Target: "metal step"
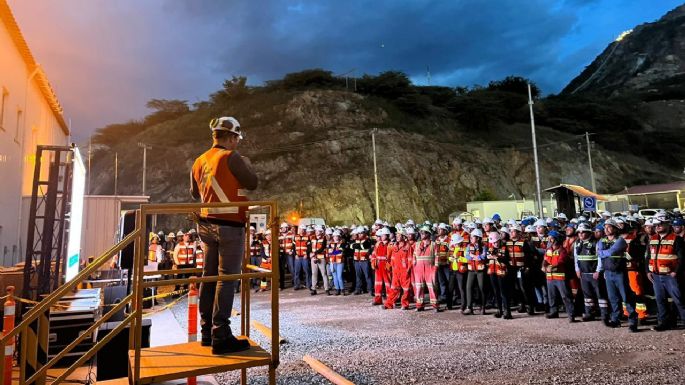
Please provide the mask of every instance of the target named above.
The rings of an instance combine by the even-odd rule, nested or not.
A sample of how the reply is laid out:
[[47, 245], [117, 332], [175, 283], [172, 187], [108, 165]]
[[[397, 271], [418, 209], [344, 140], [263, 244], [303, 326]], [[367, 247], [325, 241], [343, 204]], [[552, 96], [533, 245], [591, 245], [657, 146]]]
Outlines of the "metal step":
[[[190, 377], [224, 372], [253, 367], [269, 365], [271, 361], [270, 354], [255, 343], [255, 342], [239, 335], [238, 339], [246, 339], [250, 342], [251, 348], [241, 352], [223, 355], [213, 355], [210, 347], [203, 347], [200, 342], [194, 342], [141, 349], [141, 362], [140, 385], [150, 384]], [[129, 363], [133, 368], [135, 352], [131, 350], [129, 354]]]

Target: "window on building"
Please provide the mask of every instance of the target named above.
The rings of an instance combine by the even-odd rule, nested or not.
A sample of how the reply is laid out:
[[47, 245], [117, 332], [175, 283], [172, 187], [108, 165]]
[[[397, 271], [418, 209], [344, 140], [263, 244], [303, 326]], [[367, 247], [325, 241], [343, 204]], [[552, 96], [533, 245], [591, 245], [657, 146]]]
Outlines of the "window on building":
[[20, 142], [20, 137], [22, 122], [23, 111], [21, 109], [17, 109], [16, 124], [16, 128], [14, 141], [18, 144], [22, 144]]
[[2, 93], [0, 99], [0, 130], [5, 130], [4, 122], [5, 114], [5, 106], [8, 99], [9, 94], [6, 88], [2, 87]]

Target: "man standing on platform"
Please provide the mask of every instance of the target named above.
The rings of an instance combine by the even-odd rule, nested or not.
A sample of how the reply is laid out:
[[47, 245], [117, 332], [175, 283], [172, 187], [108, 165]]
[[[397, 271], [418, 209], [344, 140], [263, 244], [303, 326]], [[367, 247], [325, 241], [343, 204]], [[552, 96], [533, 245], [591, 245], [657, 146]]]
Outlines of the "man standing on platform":
[[[236, 151], [238, 144], [243, 138], [239, 122], [234, 117], [221, 117], [210, 122], [213, 142], [213, 146], [194, 161], [190, 177], [191, 194], [194, 199], [201, 199], [203, 203], [230, 202], [247, 201], [242, 189], [253, 190], [257, 188], [258, 180], [247, 159], [243, 157]], [[200, 238], [206, 246], [203, 276], [220, 276], [240, 273], [244, 256], [246, 211], [248, 207], [204, 208], [199, 215]], [[212, 346], [212, 354], [221, 354], [245, 350], [249, 348], [249, 342], [244, 339], [239, 340], [232, 335], [229, 319], [233, 305], [235, 281], [204, 282], [200, 287], [199, 307], [201, 320], [202, 346]]]

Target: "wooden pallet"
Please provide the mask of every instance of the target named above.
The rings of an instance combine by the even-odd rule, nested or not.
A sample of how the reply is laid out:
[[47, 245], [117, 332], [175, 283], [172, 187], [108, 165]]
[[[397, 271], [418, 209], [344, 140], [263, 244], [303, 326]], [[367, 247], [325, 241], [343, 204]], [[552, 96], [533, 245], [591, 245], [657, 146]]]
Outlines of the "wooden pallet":
[[[271, 361], [270, 354], [254, 342], [240, 335], [239, 339], [246, 339], [250, 342], [251, 348], [241, 352], [223, 355], [213, 355], [210, 347], [203, 347], [200, 342], [194, 342], [141, 349], [141, 365], [140, 384], [143, 385], [202, 375], [211, 374], [259, 366], [269, 365]], [[134, 360], [134, 351], [129, 351], [130, 364], [133, 368]]]

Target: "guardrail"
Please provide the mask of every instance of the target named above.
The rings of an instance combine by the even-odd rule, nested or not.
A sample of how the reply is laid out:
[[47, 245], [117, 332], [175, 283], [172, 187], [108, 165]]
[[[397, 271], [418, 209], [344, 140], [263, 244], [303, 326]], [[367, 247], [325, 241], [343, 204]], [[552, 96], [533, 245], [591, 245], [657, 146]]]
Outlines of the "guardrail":
[[[178, 214], [197, 213], [204, 208], [249, 207], [268, 207], [272, 234], [278, 234], [278, 207], [275, 201], [249, 201], [245, 202], [183, 204], [144, 204], [137, 210], [136, 229], [117, 244], [105, 252], [90, 264], [73, 279], [61, 286], [26, 313], [20, 323], [0, 339], [3, 347], [18, 336], [21, 338], [18, 385], [45, 385], [48, 371], [80, 343], [94, 333], [98, 327], [126, 306], [130, 305], [130, 312], [121, 323], [104, 338], [96, 344], [68, 368], [59, 374], [51, 383], [60, 384], [79, 367], [95, 355], [98, 351], [127, 326], [131, 325], [129, 336], [129, 348], [135, 351], [134, 361], [131, 370], [130, 384], [138, 384], [140, 380], [140, 368], [142, 337], [143, 295], [144, 289], [151, 287], [206, 282], [241, 281], [241, 335], [249, 337], [250, 331], [250, 279], [263, 278], [271, 280], [271, 326], [274, 332], [271, 343], [271, 362], [269, 366], [269, 383], [275, 383], [275, 370], [279, 363], [279, 323], [278, 308], [279, 266], [278, 247], [271, 247], [272, 271], [248, 264], [249, 258], [249, 237], [245, 237], [245, 251], [241, 273], [221, 276], [179, 278], [145, 282], [143, 278], [147, 275], [159, 275], [163, 277], [179, 274], [202, 274], [202, 269], [165, 270], [144, 272], [144, 266], [147, 255], [147, 241], [145, 232], [148, 216], [158, 214]], [[45, 364], [34, 368], [33, 373], [27, 373], [27, 356], [29, 345], [38, 345], [41, 341], [37, 341], [43, 336], [47, 339], [49, 324], [41, 321], [42, 317], [67, 294], [73, 291], [81, 283], [123, 249], [135, 242], [135, 249], [132, 276], [132, 293], [111, 309], [81, 335]], [[247, 377], [246, 369], [241, 369], [241, 383], [245, 384]], [[29, 335], [30, 325], [38, 322], [38, 328]], [[0, 372], [13, 369], [4, 367], [4, 360], [0, 360]], [[0, 376], [0, 385], [4, 385], [4, 376]], [[246, 234], [250, 223], [246, 221]]]

